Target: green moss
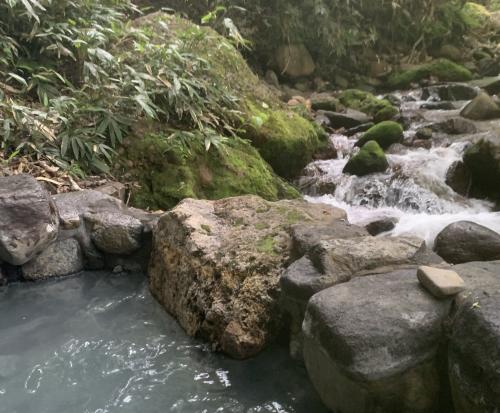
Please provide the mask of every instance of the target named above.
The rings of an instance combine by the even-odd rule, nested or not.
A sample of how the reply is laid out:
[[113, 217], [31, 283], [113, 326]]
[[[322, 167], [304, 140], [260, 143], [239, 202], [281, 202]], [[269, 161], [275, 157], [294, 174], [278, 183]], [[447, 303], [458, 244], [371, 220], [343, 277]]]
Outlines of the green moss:
[[273, 168], [279, 175], [290, 178], [295, 176], [311, 161], [313, 156], [327, 140], [324, 131], [316, 125], [293, 111], [282, 109], [272, 109], [266, 104], [262, 103], [258, 105], [247, 100], [247, 116], [249, 121], [245, 127], [247, 136], [258, 149], [262, 156]]
[[461, 17], [463, 21], [469, 28], [474, 29], [478, 29], [483, 28], [488, 25], [491, 19], [491, 15], [487, 8], [480, 4], [472, 2], [466, 2], [460, 13]]
[[362, 146], [369, 141], [376, 141], [383, 149], [387, 149], [390, 146], [395, 143], [401, 142], [404, 138], [402, 126], [399, 123], [391, 121], [384, 121], [374, 126], [364, 133], [363, 135], [356, 144], [356, 146]]
[[291, 224], [293, 224], [305, 221], [308, 219], [302, 213], [298, 211], [292, 210], [293, 211], [289, 211], [286, 216], [287, 218], [287, 222]]
[[384, 152], [380, 146], [376, 141], [369, 141], [361, 148], [359, 152], [350, 159], [342, 172], [354, 175], [361, 176], [367, 175], [371, 173], [383, 172], [387, 169], [389, 165]]
[[220, 199], [232, 196], [248, 194], [255, 194], [272, 201], [285, 198], [296, 198], [300, 196], [294, 188], [276, 175], [259, 154], [247, 141], [234, 137], [206, 152], [202, 139], [190, 138], [188, 147], [179, 138], [171, 139], [160, 133], [147, 133], [143, 138], [135, 137], [128, 140], [122, 168], [118, 169], [117, 173], [129, 172], [139, 182], [139, 187], [133, 190], [132, 201], [134, 206], [152, 209], [169, 209], [185, 198]]
[[388, 85], [391, 88], [407, 88], [413, 83], [415, 83], [430, 77], [434, 77], [441, 81], [467, 81], [472, 79], [472, 75], [470, 71], [464, 67], [446, 59], [440, 59], [435, 61], [425, 64], [400, 72], [395, 73], [389, 78]]
[[275, 248], [276, 246], [276, 242], [273, 236], [266, 236], [257, 242], [256, 248], [258, 252], [264, 253], [266, 254], [277, 255], [277, 252]]
[[[208, 108], [216, 112], [221, 106], [227, 108], [220, 113], [212, 113], [206, 117], [212, 121], [214, 115], [225, 120], [237, 129], [240, 137], [250, 140], [264, 158], [279, 175], [287, 178], [295, 175], [312, 160], [313, 155], [326, 140], [324, 131], [301, 113], [291, 110], [254, 74], [239, 51], [225, 38], [209, 27], [200, 27], [185, 19], [163, 13], [155, 13], [136, 20], [134, 26], [148, 29], [154, 35], [152, 40], [158, 48], [165, 48], [171, 44], [181, 42], [182, 51], [202, 59], [208, 63], [203, 76], [211, 81], [205, 99], [217, 102], [216, 108]], [[229, 103], [227, 95], [234, 97]], [[133, 50], [133, 47], [124, 47], [125, 50]], [[189, 125], [185, 128], [191, 129], [194, 125]], [[132, 60], [137, 57], [132, 53]], [[171, 63], [165, 61], [166, 66]]]
[[380, 99], [368, 92], [356, 89], [350, 89], [343, 92], [339, 97], [340, 102], [347, 107], [361, 111], [373, 117], [376, 122], [380, 122], [385, 120], [389, 120], [393, 118], [399, 113], [398, 109], [391, 104], [387, 99]]

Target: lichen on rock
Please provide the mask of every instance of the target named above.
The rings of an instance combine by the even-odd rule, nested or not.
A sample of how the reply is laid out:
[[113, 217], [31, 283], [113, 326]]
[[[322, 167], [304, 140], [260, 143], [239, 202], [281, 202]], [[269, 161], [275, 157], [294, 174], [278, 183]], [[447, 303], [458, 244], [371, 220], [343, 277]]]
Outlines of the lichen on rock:
[[[278, 304], [279, 292], [279, 279], [292, 254], [291, 225], [298, 222], [321, 223], [326, 226], [346, 217], [344, 211], [320, 204], [309, 204], [300, 200], [269, 202], [255, 196], [244, 196], [215, 201], [186, 199], [162, 217], [155, 232], [153, 252], [149, 270], [150, 287], [153, 294], [169, 313], [175, 317], [188, 334], [203, 337], [234, 358], [246, 358], [257, 354], [276, 336], [282, 327], [281, 310]], [[265, 222], [266, 226], [258, 225]]]

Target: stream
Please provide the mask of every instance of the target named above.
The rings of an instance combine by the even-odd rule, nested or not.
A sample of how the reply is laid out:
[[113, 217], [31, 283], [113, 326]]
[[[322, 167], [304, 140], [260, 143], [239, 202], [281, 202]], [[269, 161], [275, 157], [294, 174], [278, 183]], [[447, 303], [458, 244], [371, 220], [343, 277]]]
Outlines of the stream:
[[232, 360], [210, 351], [207, 346], [187, 336], [177, 324], [150, 295], [144, 275], [120, 275], [95, 272], [58, 280], [31, 284], [13, 284], [0, 290], [0, 413], [155, 413], [162, 412], [213, 413], [217, 412], [248, 413], [266, 412], [285, 413], [326, 412], [309, 382], [305, 370], [289, 359], [286, 348], [271, 348], [258, 357], [244, 362]]
[[[469, 199], [457, 194], [445, 183], [447, 170], [455, 162], [462, 159], [462, 155], [470, 143], [493, 130], [500, 130], [500, 120], [484, 122], [475, 122], [479, 132], [473, 134], [451, 135], [444, 133], [435, 133], [432, 139], [432, 146], [427, 148], [398, 145], [389, 148], [387, 156], [390, 167], [386, 172], [360, 177], [343, 174], [342, 171], [352, 153], [358, 149], [354, 146], [361, 134], [350, 137], [334, 133], [330, 138], [338, 154], [337, 159], [315, 161], [306, 168], [304, 176], [298, 182], [308, 201], [329, 204], [346, 210], [350, 223], [364, 226], [375, 221], [393, 217], [397, 222], [395, 229], [383, 235], [414, 235], [426, 240], [427, 244], [432, 247], [437, 234], [450, 223], [463, 220], [476, 222], [500, 233], [500, 212], [495, 212], [493, 203], [475, 199]], [[405, 141], [408, 141], [415, 135], [416, 129], [459, 116], [460, 110], [467, 102], [454, 102], [455, 110], [426, 110], [421, 108], [422, 104], [429, 102], [421, 99], [422, 90], [416, 90], [397, 95], [402, 102], [401, 111], [403, 118], [411, 119], [411, 125], [405, 132]]]

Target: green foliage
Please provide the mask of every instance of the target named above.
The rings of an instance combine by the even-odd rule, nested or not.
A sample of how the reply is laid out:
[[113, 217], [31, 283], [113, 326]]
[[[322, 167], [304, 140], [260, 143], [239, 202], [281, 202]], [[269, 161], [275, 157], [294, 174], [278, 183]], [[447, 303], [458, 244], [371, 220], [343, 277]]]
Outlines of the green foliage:
[[195, 131], [172, 134], [160, 132], [140, 132], [144, 137], [134, 136], [128, 139], [122, 165], [115, 168], [118, 174], [130, 173], [141, 185], [133, 193], [132, 201], [135, 206], [146, 208], [161, 209], [170, 208], [186, 197], [210, 199], [217, 199], [246, 194], [255, 194], [272, 201], [284, 198], [295, 198], [300, 195], [294, 188], [278, 177], [262, 159], [259, 154], [248, 142], [236, 137], [229, 139], [219, 136], [214, 151], [206, 152], [204, 138], [199, 131]]
[[467, 81], [472, 79], [472, 75], [470, 71], [464, 67], [446, 59], [440, 59], [429, 63], [416, 66], [413, 68], [393, 74], [389, 79], [388, 86], [395, 89], [398, 88], [406, 88], [419, 81], [426, 78], [434, 77], [441, 81]]
[[[205, 147], [209, 151], [215, 130], [227, 135], [233, 134], [233, 123], [237, 121], [236, 99], [226, 85], [210, 76], [211, 66], [208, 60], [193, 52], [193, 45], [199, 45], [206, 40], [207, 33], [192, 26], [181, 29], [176, 37], [169, 42], [160, 42], [157, 33], [148, 26], [140, 27], [127, 23], [127, 19], [138, 10], [127, 0], [84, 1], [56, 0], [10, 0], [0, 3], [0, 47], [3, 53], [0, 59], [0, 105], [1, 149], [10, 151], [15, 149], [36, 157], [43, 157], [71, 171], [84, 171], [106, 172], [115, 150], [127, 134], [133, 120], [147, 118], [189, 129], [196, 127], [205, 138]], [[175, 18], [160, 17], [154, 22], [167, 32], [178, 23]]]

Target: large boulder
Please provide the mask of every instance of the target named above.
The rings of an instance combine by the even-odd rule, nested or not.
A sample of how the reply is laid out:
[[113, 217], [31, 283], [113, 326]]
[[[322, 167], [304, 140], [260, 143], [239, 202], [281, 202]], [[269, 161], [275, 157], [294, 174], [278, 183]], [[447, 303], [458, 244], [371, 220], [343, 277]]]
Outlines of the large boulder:
[[489, 198], [493, 200], [500, 200], [500, 139], [495, 136], [490, 136], [480, 140], [472, 145], [465, 153], [463, 159], [464, 164], [471, 178], [470, 188], [470, 192], [473, 196], [481, 198]]
[[358, 153], [351, 157], [345, 166], [343, 172], [348, 174], [360, 176], [368, 175], [368, 174], [380, 172], [385, 172], [389, 166], [387, 159], [384, 152], [380, 146], [376, 141], [370, 141], [363, 145], [363, 146]]
[[451, 299], [437, 300], [420, 287], [416, 279], [416, 270], [412, 269], [355, 279], [350, 282], [332, 287], [313, 296], [308, 305], [303, 327], [304, 335], [304, 359], [310, 377], [326, 406], [335, 412], [350, 413], [382, 412], [387, 413], [436, 413], [446, 411], [443, 407], [447, 396], [445, 379], [441, 376], [439, 362], [444, 336], [443, 322], [451, 308]]
[[370, 141], [375, 141], [384, 149], [388, 149], [391, 145], [402, 142], [404, 138], [403, 129], [399, 123], [391, 121], [384, 121], [374, 126], [364, 133], [362, 137], [358, 141], [355, 145], [361, 147]]
[[281, 74], [287, 75], [293, 78], [309, 76], [314, 73], [316, 67], [313, 58], [305, 46], [299, 43], [300, 44], [293, 44], [283, 45], [279, 47], [276, 53], [276, 63]]
[[402, 267], [412, 267], [417, 265], [441, 263], [441, 259], [427, 249], [424, 241], [414, 238], [377, 238], [371, 237], [361, 228], [344, 224], [344, 228], [335, 224], [330, 231], [316, 231], [316, 236], [312, 235], [314, 227], [309, 231], [303, 230], [296, 234], [298, 228], [294, 228], [294, 241], [299, 240], [298, 244], [307, 255], [292, 263], [286, 270], [280, 280], [282, 291], [283, 306], [290, 318], [290, 352], [293, 358], [302, 359], [302, 325], [307, 304], [310, 298], [315, 294], [336, 284], [346, 282], [354, 277], [387, 271], [391, 269]]
[[463, 117], [474, 120], [485, 120], [499, 118], [500, 116], [500, 109], [494, 100], [487, 94], [483, 92], [481, 93], [468, 104], [460, 113]]
[[279, 332], [281, 313], [278, 304], [280, 275], [290, 260], [292, 252], [292, 241], [289, 232], [290, 226], [299, 222], [322, 223], [326, 226], [346, 217], [344, 211], [319, 204], [309, 204], [303, 201], [289, 201], [269, 202], [254, 196], [243, 196], [216, 201], [186, 200], [161, 217], [154, 236], [154, 247], [149, 269], [150, 289], [159, 302], [176, 318], [189, 335], [204, 337], [228, 354], [236, 358], [246, 358], [257, 354]]
[[430, 98], [437, 99], [441, 101], [462, 101], [474, 99], [479, 93], [479, 88], [473, 85], [465, 83], [451, 83], [449, 84], [437, 85], [424, 88], [422, 94], [421, 99], [426, 100]]
[[476, 223], [465, 221], [459, 221], [449, 225], [439, 233], [435, 241], [435, 249], [436, 253], [449, 263], [456, 264], [474, 261], [491, 261], [500, 259], [500, 234]]
[[467, 291], [460, 294], [456, 301], [457, 310], [451, 325], [451, 334], [448, 361], [449, 375], [456, 413], [489, 413], [497, 411], [500, 404], [500, 261], [495, 262], [462, 264], [454, 268], [465, 280], [469, 287]]
[[73, 238], [63, 240], [59, 240], [52, 244], [40, 254], [22, 267], [23, 276], [25, 280], [35, 281], [78, 273], [84, 269], [83, 258], [81, 248], [79, 242]]
[[23, 265], [44, 249], [58, 237], [59, 220], [56, 208], [49, 195], [34, 178], [27, 175], [19, 175], [0, 178], [0, 259], [13, 265]]

